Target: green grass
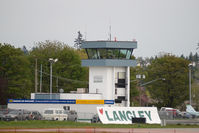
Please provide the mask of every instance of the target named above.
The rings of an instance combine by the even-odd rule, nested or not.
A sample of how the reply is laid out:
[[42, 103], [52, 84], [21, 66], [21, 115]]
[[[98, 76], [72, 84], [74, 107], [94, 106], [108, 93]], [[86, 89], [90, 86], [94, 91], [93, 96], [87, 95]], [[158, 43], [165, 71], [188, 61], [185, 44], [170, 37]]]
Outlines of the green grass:
[[63, 121], [16, 121], [8, 121], [10, 122], [4, 121], [0, 121], [0, 128], [83, 128], [81, 127], [88, 128], [199, 128], [199, 125], [178, 125], [180, 124], [174, 125], [168, 125], [165, 127], [161, 127], [160, 125], [156, 124], [127, 124], [129, 125], [123, 124], [110, 124], [92, 123], [75, 122]]

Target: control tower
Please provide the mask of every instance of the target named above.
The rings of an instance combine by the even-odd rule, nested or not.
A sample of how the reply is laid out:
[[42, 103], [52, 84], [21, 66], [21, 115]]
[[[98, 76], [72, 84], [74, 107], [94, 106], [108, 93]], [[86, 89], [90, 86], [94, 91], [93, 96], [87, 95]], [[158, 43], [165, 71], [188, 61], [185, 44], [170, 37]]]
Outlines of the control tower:
[[89, 68], [89, 93], [94, 94], [100, 94], [102, 95], [102, 99], [110, 100], [114, 100], [115, 102], [115, 106], [120, 106], [129, 107], [130, 105], [130, 67], [136, 66], [136, 61], [131, 59], [131, 55], [132, 55], [134, 49], [137, 48], [137, 42], [135, 41], [86, 41], [82, 43], [81, 48], [85, 49], [88, 57], [88, 59], [84, 60], [82, 60], [82, 66], [90, 67]]

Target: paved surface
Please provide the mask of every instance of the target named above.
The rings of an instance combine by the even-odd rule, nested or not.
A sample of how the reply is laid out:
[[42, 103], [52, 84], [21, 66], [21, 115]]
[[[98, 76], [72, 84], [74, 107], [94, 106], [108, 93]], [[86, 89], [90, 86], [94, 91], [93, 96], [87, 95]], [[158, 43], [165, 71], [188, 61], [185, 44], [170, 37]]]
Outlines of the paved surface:
[[0, 129], [0, 132], [17, 132], [15, 133], [32, 132], [30, 133], [35, 132], [54, 132], [61, 133], [59, 132], [66, 133], [199, 133], [199, 128], [179, 128], [175, 129], [167, 128], [140, 128], [142, 129], [134, 128], [136, 129], [132, 128], [59, 128], [50, 128], [48, 129]]

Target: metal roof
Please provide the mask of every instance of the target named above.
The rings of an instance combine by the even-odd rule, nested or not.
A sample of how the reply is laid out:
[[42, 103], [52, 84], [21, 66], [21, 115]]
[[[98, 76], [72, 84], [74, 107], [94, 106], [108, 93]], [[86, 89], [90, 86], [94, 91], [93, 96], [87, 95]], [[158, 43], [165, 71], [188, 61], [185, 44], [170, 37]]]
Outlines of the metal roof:
[[137, 48], [137, 41], [86, 41], [82, 42], [81, 48], [119, 48], [117, 49], [122, 48], [128, 48], [133, 49]]

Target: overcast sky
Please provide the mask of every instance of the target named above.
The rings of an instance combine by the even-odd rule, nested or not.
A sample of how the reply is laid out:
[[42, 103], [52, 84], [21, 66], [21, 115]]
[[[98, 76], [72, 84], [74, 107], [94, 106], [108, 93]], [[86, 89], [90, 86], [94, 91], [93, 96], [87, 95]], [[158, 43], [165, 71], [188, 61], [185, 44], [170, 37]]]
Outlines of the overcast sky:
[[49, 40], [56, 40], [64, 42], [71, 46], [74, 46], [74, 40], [77, 36], [77, 32], [80, 30], [83, 35], [88, 41], [95, 40], [107, 40], [109, 36], [109, 27], [111, 24], [112, 34], [112, 40], [115, 36], [118, 41], [130, 41], [134, 39], [138, 40], [138, 48], [134, 51], [134, 55], [137, 56], [148, 57], [156, 55], [160, 52], [168, 52], [178, 56], [182, 54], [187, 55], [191, 52], [195, 53], [199, 39], [199, 0], [0, 0], [0, 43], [9, 43], [17, 47], [22, 47], [24, 44], [29, 50], [33, 47], [35, 42]]

